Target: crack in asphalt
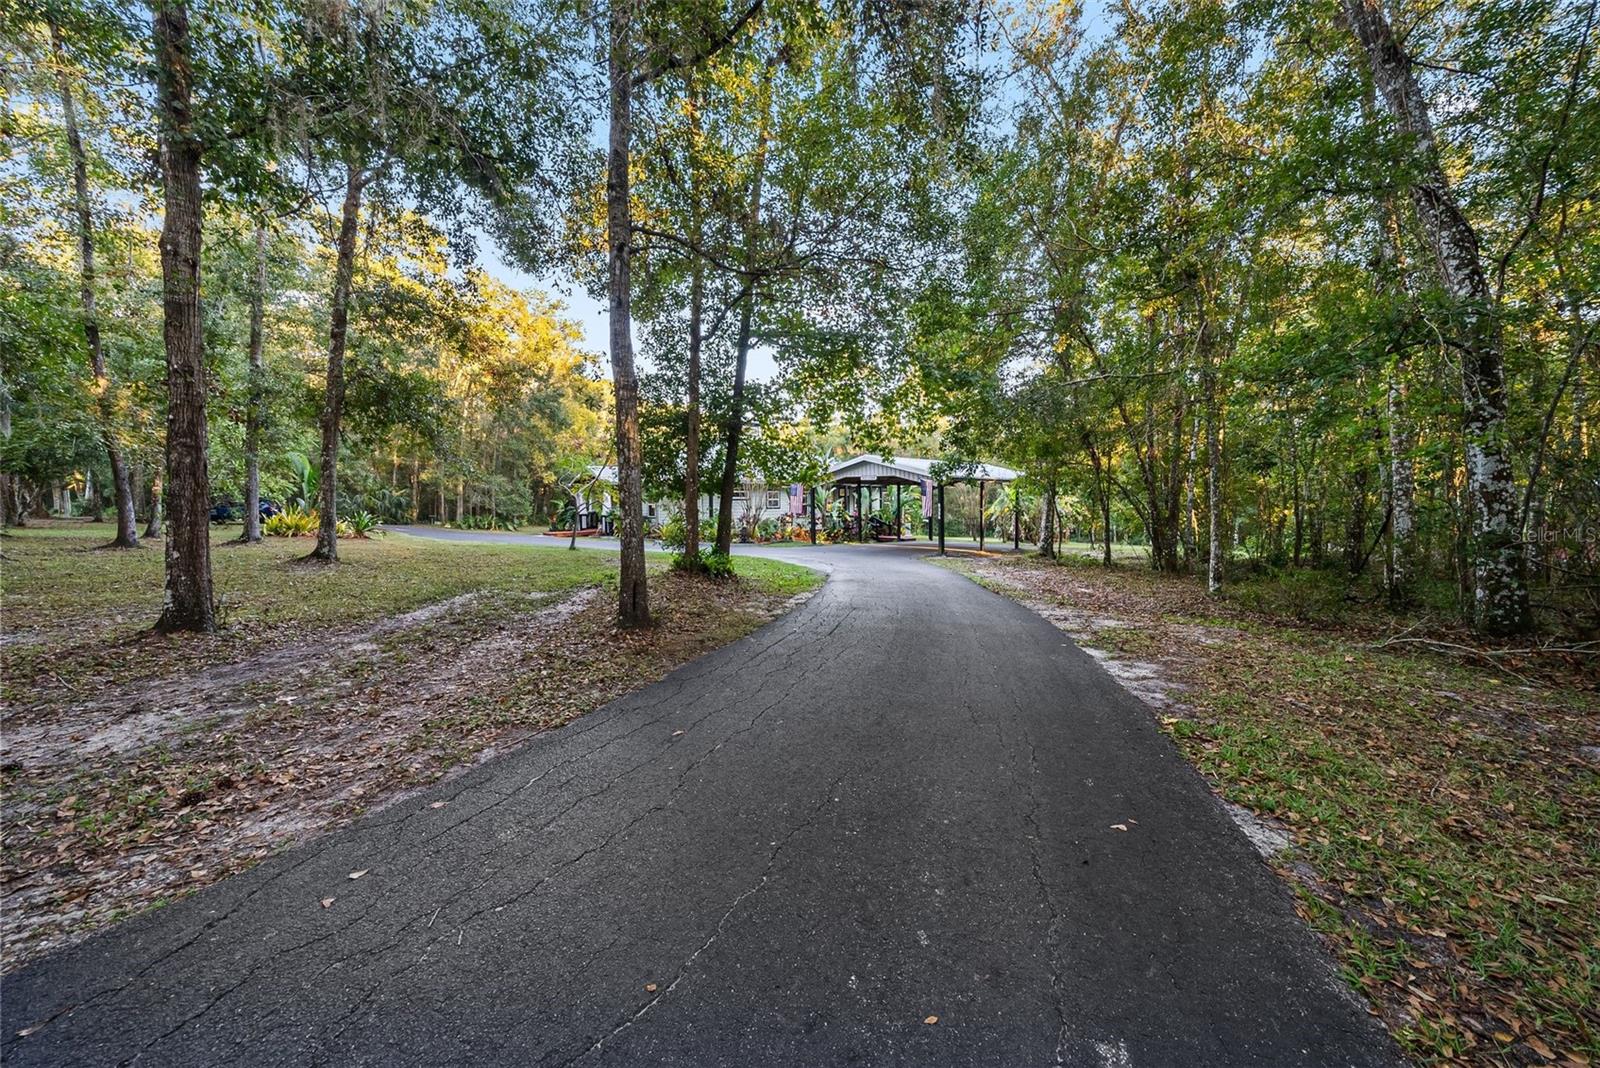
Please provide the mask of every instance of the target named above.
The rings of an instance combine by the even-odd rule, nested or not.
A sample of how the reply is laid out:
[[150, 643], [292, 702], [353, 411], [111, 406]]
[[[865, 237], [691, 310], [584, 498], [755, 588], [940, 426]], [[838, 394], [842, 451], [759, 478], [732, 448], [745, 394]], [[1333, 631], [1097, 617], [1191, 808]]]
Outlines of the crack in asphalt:
[[805, 818], [790, 830], [772, 847], [763, 870], [755, 882], [739, 893], [724, 911], [707, 939], [681, 963], [674, 977], [668, 985], [610, 1031], [593, 1042], [591, 1046], [560, 1064], [559, 1068], [566, 1068], [601, 1051], [605, 1044], [629, 1029], [675, 991], [689, 973], [696, 960], [721, 937], [733, 916], [744, 902], [765, 888], [784, 849], [794, 837], [813, 826], [824, 809], [837, 800], [835, 793], [848, 774], [842, 774], [833, 780]]
[[[587, 858], [608, 848], [614, 841], [653, 816], [668, 810], [687, 785], [689, 775], [736, 737], [751, 732], [770, 711], [786, 702], [804, 679], [816, 670], [820, 661], [813, 659], [801, 675], [792, 677], [781, 694], [757, 711], [746, 724], [724, 735], [684, 768], [666, 799], [644, 810], [597, 843], [580, 851], [510, 897], [483, 905], [457, 920], [444, 912], [454, 901], [470, 897], [490, 884], [497, 869], [489, 870], [484, 879], [445, 898], [430, 915], [430, 922], [444, 913], [449, 922], [444, 926], [461, 931], [485, 913], [502, 911], [539, 892]], [[597, 747], [556, 762], [517, 789], [417, 843], [423, 846], [461, 827], [528, 789], [562, 766], [572, 764], [665, 719], [670, 713], [645, 721]], [[527, 836], [535, 839], [585, 802], [601, 796], [648, 765], [656, 763], [668, 750], [660, 748], [610, 779], [598, 789], [582, 794]], [[404, 941], [404, 935], [420, 921], [426, 910], [411, 917], [392, 933], [391, 939], [377, 948], [365, 947], [327, 963], [315, 974], [317, 979], [359, 955], [380, 960]], [[358, 926], [404, 884], [390, 884], [353, 919], [328, 935], [284, 952], [296, 952]], [[439, 941], [438, 936], [424, 947], [421, 956], [378, 980], [361, 1000], [368, 1003], [380, 989], [418, 968]], [[683, 729], [686, 734], [707, 720], [736, 706], [731, 700], [702, 714]], [[265, 964], [254, 967], [248, 975], [192, 1017], [198, 1019], [260, 970]], [[789, 668], [793, 653], [787, 653], [756, 680], [760, 682]], [[847, 605], [842, 617], [828, 633], [833, 633], [855, 609]], [[781, 639], [766, 644], [756, 658], [781, 643]], [[479, 862], [497, 850], [494, 846], [479, 853]], [[558, 789], [575, 780], [576, 774], [556, 785]]]

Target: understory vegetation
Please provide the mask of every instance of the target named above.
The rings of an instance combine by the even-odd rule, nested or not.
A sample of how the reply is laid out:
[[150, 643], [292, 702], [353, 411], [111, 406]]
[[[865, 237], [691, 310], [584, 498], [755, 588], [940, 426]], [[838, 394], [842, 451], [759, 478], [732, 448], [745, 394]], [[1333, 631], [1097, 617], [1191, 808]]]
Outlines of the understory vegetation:
[[1377, 604], [1328, 606], [1296, 587], [1261, 581], [1217, 601], [1195, 581], [1125, 564], [1110, 569], [1076, 556], [1061, 561], [965, 556], [951, 563], [993, 589], [1029, 604], [1107, 660], [1108, 668], [1149, 704], [1165, 730], [1223, 798], [1243, 806], [1285, 832], [1293, 844], [1268, 860], [1295, 892], [1300, 912], [1333, 948], [1346, 981], [1367, 998], [1408, 1052], [1429, 1063], [1584, 1065], [1600, 1060], [1600, 678], [1589, 659], [1484, 650], [1422, 618], [1402, 626]]
[[812, 570], [769, 560], [734, 559], [734, 580], [715, 583], [666, 573], [664, 557], [650, 560], [661, 591], [661, 627], [617, 632], [608, 591], [616, 586], [616, 557], [601, 552], [426, 540], [399, 535], [348, 544], [336, 570], [298, 563], [299, 548], [281, 541], [250, 547], [226, 545], [229, 530], [218, 531], [216, 569], [224, 625], [215, 635], [177, 640], [148, 629], [160, 595], [158, 554], [100, 551], [110, 527], [52, 521], [4, 538], [3, 732], [4, 930], [7, 969], [127, 914], [173, 900], [314, 834], [330, 829], [649, 683], [684, 661], [748, 633], [821, 580]]

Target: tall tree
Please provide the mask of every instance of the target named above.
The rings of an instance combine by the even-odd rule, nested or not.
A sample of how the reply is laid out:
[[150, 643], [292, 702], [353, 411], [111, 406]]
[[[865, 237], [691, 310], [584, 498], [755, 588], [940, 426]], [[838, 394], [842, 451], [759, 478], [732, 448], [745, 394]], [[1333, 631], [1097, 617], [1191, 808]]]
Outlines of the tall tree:
[[632, 264], [635, 232], [631, 195], [634, 94], [670, 71], [695, 69], [733, 42], [761, 10], [764, 0], [756, 0], [730, 19], [693, 10], [685, 23], [669, 19], [649, 40], [640, 41], [639, 26], [646, 12], [642, 0], [613, 0], [607, 10], [604, 31], [609, 109], [605, 196], [610, 357], [614, 392], [618, 502], [621, 513], [619, 528], [621, 552], [618, 604], [618, 624], [627, 628], [649, 625], [650, 617], [644, 559], [642, 456], [639, 416], [639, 386], [632, 339]]
[[264, 308], [267, 288], [269, 232], [265, 220], [258, 220], [255, 225], [254, 242], [254, 262], [249, 295], [248, 380], [245, 451], [245, 483], [243, 527], [240, 540], [245, 543], [258, 543], [261, 539], [260, 504], [260, 461], [261, 439], [266, 412], [266, 389], [264, 359]]
[[1441, 164], [1429, 105], [1415, 76], [1412, 58], [1396, 38], [1386, 16], [1375, 0], [1344, 0], [1344, 14], [1370, 65], [1374, 83], [1401, 131], [1410, 139], [1413, 156], [1408, 175], [1411, 201], [1433, 250], [1440, 280], [1454, 306], [1452, 317], [1460, 359], [1467, 483], [1473, 506], [1474, 623], [1479, 632], [1492, 635], [1522, 634], [1532, 626], [1526, 575], [1526, 557], [1519, 531], [1516, 488], [1508, 453], [1508, 401], [1502, 349], [1502, 329], [1495, 300], [1481, 258], [1477, 231], [1458, 203]]
[[650, 623], [647, 582], [645, 574], [642, 520], [643, 509], [638, 387], [632, 339], [632, 290], [631, 267], [633, 228], [630, 182], [633, 96], [635, 84], [634, 13], [630, 0], [611, 0], [607, 21], [607, 57], [609, 108], [606, 189], [610, 357], [613, 385], [621, 550], [617, 619], [623, 627], [641, 627]]
[[715, 549], [718, 554], [725, 555], [731, 551], [733, 495], [739, 479], [740, 445], [745, 416], [745, 384], [757, 297], [756, 281], [762, 232], [761, 207], [771, 123], [773, 74], [776, 59], [765, 62], [763, 74], [757, 88], [759, 118], [757, 122], [748, 194], [741, 225], [745, 282], [734, 354], [734, 377], [725, 429], [725, 442]]
[[165, 598], [156, 629], [164, 631], [213, 631], [216, 627], [209, 542], [210, 488], [207, 460], [206, 388], [207, 384], [200, 305], [200, 263], [202, 232], [201, 179], [202, 143], [194, 111], [194, 68], [187, 0], [156, 0], [153, 10], [161, 164], [165, 210], [161, 239], [164, 327], [168, 393], [165, 496], [170, 523], [165, 553]]
[[96, 293], [95, 234], [88, 176], [88, 162], [77, 120], [70, 70], [60, 23], [52, 18], [48, 24], [63, 118], [63, 125], [72, 168], [74, 204], [80, 262], [80, 297], [82, 308], [82, 327], [88, 350], [101, 438], [109, 461], [117, 516], [116, 533], [110, 545], [117, 548], [135, 548], [138, 544], [131, 478], [115, 426], [115, 390], [108, 371], [102, 344]]
[[335, 263], [328, 333], [326, 376], [320, 420], [321, 438], [319, 496], [320, 520], [316, 546], [309, 558], [325, 562], [336, 562], [338, 558], [338, 486], [337, 475], [346, 387], [345, 360], [349, 326], [349, 304], [355, 261], [362, 193], [371, 177], [358, 161], [346, 163], [345, 189], [335, 247]]

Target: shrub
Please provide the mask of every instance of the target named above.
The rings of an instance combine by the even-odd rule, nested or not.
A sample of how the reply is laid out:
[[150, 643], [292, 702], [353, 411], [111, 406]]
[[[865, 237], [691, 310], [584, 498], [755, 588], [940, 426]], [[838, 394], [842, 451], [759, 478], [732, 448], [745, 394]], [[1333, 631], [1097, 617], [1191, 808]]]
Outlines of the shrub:
[[[659, 540], [664, 548], [681, 554], [686, 544], [687, 527], [682, 515], [673, 515], [661, 524]], [[683, 567], [682, 570], [697, 570], [693, 567]], [[676, 559], [674, 565], [678, 566]]]
[[1228, 596], [1235, 603], [1262, 614], [1313, 624], [1339, 623], [1348, 615], [1351, 602], [1351, 579], [1340, 572], [1321, 569], [1302, 569], [1253, 578], [1236, 584], [1229, 589]]
[[696, 574], [719, 580], [734, 578], [734, 571], [731, 559], [727, 554], [711, 552], [692, 554], [685, 552], [678, 552], [673, 555], [671, 566], [673, 570], [691, 574]]
[[321, 521], [317, 511], [296, 506], [291, 506], [264, 520], [262, 527], [262, 533], [267, 536], [284, 537], [298, 537], [315, 535]]
[[348, 527], [349, 531], [348, 536], [341, 529], [341, 536], [347, 536], [359, 538], [367, 538], [375, 534], [381, 535], [380, 520], [370, 512], [364, 510], [353, 513], [341, 521], [341, 527]]

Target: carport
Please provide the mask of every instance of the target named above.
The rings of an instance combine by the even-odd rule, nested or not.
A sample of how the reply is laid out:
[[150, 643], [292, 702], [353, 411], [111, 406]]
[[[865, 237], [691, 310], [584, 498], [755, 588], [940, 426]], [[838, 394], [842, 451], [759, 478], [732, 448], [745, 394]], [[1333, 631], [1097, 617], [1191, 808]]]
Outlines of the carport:
[[[1013, 485], [1014, 547], [1020, 549], [1020, 520], [1017, 514], [1015, 483], [1021, 473], [998, 464], [978, 463], [946, 463], [939, 478], [933, 473], [938, 460], [910, 457], [889, 458], [878, 454], [864, 454], [831, 463], [826, 486], [840, 490], [847, 515], [853, 490], [858, 539], [867, 540], [865, 516], [884, 507], [890, 486], [894, 489], [894, 519], [892, 540], [905, 540], [902, 518], [904, 488], [917, 485], [922, 496], [923, 514], [930, 517], [930, 537], [937, 537], [940, 554], [945, 553], [945, 521], [944, 492], [946, 485], [959, 482], [978, 483], [980, 517], [988, 484]], [[817, 487], [812, 487], [809, 496], [810, 528], [813, 544], [817, 538], [818, 508]], [[979, 549], [983, 550], [985, 530], [979, 522]], [[867, 503], [876, 495], [876, 504]]]

